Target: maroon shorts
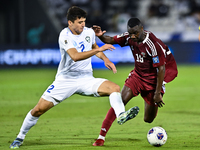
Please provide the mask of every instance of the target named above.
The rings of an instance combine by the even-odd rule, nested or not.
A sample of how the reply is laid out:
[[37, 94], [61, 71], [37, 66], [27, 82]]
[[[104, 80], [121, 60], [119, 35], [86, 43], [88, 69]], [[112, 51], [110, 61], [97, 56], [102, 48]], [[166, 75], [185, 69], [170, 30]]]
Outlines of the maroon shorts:
[[[136, 95], [141, 94], [142, 98], [144, 99], [147, 104], [152, 105], [154, 106], [155, 104], [153, 100], [154, 93], [156, 88], [156, 83], [154, 84], [147, 82], [143, 80], [142, 79], [133, 69], [130, 74], [128, 78], [127, 78], [125, 82], [125, 86], [129, 87], [132, 91], [134, 96], [138, 96]], [[163, 95], [164, 93], [164, 84], [161, 91], [162, 93]]]

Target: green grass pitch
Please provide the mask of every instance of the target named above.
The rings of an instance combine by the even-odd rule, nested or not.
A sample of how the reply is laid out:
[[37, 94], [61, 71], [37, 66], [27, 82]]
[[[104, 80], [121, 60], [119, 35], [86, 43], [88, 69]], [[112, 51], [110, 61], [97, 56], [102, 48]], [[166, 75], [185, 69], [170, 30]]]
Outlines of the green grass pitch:
[[[196, 65], [178, 65], [179, 74], [177, 78], [166, 86], [166, 93], [163, 98], [166, 105], [162, 108], [160, 108], [157, 117], [152, 124], [148, 124], [143, 121], [144, 109], [144, 102], [140, 96], [133, 98], [126, 106], [126, 110], [133, 106], [139, 106], [140, 111], [137, 117], [123, 125], [118, 125], [115, 120], [107, 135], [105, 145], [101, 147], [95, 147], [91, 145], [98, 136], [102, 122], [110, 106], [108, 97], [103, 97], [99, 98], [74, 95], [52, 109], [45, 114], [41, 116], [36, 125], [29, 131], [23, 144], [19, 149], [24, 150], [97, 150], [145, 150], [161, 149], [170, 150], [195, 150], [200, 149], [200, 74], [200, 66]], [[24, 118], [28, 111], [33, 108], [46, 88], [51, 84], [54, 79], [57, 70], [56, 68], [46, 69], [8, 69], [0, 70], [0, 149], [4, 150], [9, 149], [9, 146], [18, 133]], [[132, 68], [131, 66], [117, 66], [118, 73], [114, 74], [108, 70], [94, 70], [94, 76], [99, 77], [106, 78], [118, 84], [122, 87], [125, 80]], [[167, 131], [168, 137], [166, 144], [158, 148], [151, 146], [147, 141], [146, 136], [149, 129], [155, 126], [161, 126]]]

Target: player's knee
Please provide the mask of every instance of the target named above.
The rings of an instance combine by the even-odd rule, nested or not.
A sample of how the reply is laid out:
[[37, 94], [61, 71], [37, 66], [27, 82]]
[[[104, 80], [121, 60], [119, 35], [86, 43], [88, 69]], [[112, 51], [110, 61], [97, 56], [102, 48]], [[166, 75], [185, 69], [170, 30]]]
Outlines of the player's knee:
[[144, 120], [144, 122], [148, 123], [152, 123], [154, 119], [155, 118], [149, 118], [145, 117]]
[[112, 92], [120, 92], [120, 86], [118, 85], [116, 85], [111, 88]]
[[152, 123], [154, 121], [152, 120], [143, 120], [147, 123]]
[[125, 106], [128, 102], [128, 101], [122, 98], [122, 102], [124, 103]]
[[109, 95], [113, 93], [113, 92], [117, 92], [120, 93], [120, 86], [110, 81], [105, 81], [107, 82], [103, 82], [105, 83], [103, 84], [99, 87], [98, 92], [100, 96]]

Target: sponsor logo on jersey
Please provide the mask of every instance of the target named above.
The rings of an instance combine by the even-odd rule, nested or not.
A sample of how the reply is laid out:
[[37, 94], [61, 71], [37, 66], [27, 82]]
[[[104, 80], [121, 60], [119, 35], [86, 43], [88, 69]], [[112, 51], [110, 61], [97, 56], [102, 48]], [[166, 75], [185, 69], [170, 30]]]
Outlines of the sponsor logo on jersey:
[[88, 36], [86, 36], [85, 40], [89, 43], [90, 43], [90, 37]]
[[153, 57], [153, 63], [156, 64], [154, 63], [159, 63], [159, 57], [157, 56], [155, 57]]

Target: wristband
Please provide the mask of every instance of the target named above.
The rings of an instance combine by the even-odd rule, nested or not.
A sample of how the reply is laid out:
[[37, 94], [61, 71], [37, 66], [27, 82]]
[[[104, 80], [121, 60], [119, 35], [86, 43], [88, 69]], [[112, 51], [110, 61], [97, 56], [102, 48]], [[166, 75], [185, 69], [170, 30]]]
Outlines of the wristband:
[[199, 27], [199, 32], [200, 30], [200, 25]]

